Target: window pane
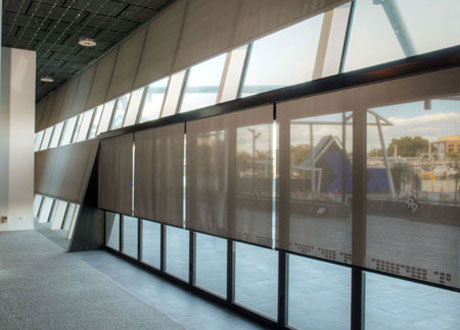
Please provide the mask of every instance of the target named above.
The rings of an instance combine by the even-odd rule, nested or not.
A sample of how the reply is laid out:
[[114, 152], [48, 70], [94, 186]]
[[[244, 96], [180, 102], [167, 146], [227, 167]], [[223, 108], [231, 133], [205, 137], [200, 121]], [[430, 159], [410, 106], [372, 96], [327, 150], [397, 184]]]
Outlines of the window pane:
[[182, 229], [174, 227], [167, 226], [167, 257], [166, 268], [166, 272], [188, 282], [189, 278], [189, 231]]
[[233, 50], [227, 55], [230, 56], [230, 62], [228, 68], [227, 75], [225, 79], [222, 91], [222, 95], [220, 101], [219, 99], [217, 103], [229, 101], [238, 98], [238, 93], [239, 87], [244, 67], [248, 46], [246, 45]]
[[36, 194], [34, 200], [34, 217], [37, 217], [39, 213], [42, 203], [44, 197], [41, 195]]
[[80, 129], [82, 125], [83, 118], [83, 114], [79, 114], [78, 117], [77, 122], [76, 124], [74, 133], [72, 139], [72, 143], [75, 143], [80, 132]]
[[61, 229], [66, 211], [68, 202], [62, 201], [56, 201], [56, 208], [53, 217], [50, 222], [51, 222], [51, 229], [53, 230], [57, 230]]
[[220, 238], [202, 234], [196, 232], [196, 285], [217, 294], [225, 297], [227, 288], [226, 284], [227, 260], [227, 240]]
[[34, 150], [35, 152], [40, 150], [40, 147], [43, 139], [44, 133], [43, 129], [42, 131], [38, 132], [36, 135]]
[[61, 138], [60, 145], [66, 145], [70, 143], [72, 138], [77, 120], [77, 116], [75, 116], [65, 121], [64, 131], [62, 136]]
[[119, 251], [120, 246], [119, 242], [120, 238], [120, 216], [121, 215], [110, 212], [106, 212], [106, 246], [107, 246], [115, 250]]
[[169, 116], [175, 114], [178, 107], [179, 99], [181, 95], [183, 85], [186, 71], [185, 70], [174, 74], [171, 76], [165, 97], [164, 106], [161, 113], [161, 117]]
[[225, 61], [226, 54], [224, 54], [194, 66], [190, 69], [182, 102], [180, 112], [184, 112], [214, 104], [215, 104], [220, 84]]
[[366, 329], [375, 329], [416, 330], [447, 329], [457, 329], [460, 322], [460, 294], [458, 293], [402, 280], [370, 273], [365, 273], [365, 286], [366, 290], [365, 299], [365, 325]]
[[315, 62], [324, 14], [321, 14], [256, 41], [253, 44], [249, 62], [244, 82], [241, 96], [243, 97], [311, 80], [313, 76]]
[[54, 126], [53, 126], [46, 129], [45, 132], [42, 143], [40, 149], [40, 150], [44, 150], [48, 149], [48, 148], [51, 138], [53, 132]]
[[129, 103], [128, 108], [123, 126], [125, 127], [128, 126], [132, 125], [136, 123], [136, 120], [144, 91], [144, 87], [142, 87], [132, 92], [131, 94]]
[[49, 147], [52, 148], [57, 147], [59, 144], [64, 125], [64, 122], [60, 122], [54, 126], [54, 132], [53, 132], [51, 141]]
[[161, 262], [161, 224], [149, 221], [143, 220], [143, 227], [142, 231], [143, 235], [142, 242], [142, 259], [141, 261], [154, 267], [160, 270]]
[[379, 107], [368, 110], [367, 145], [367, 218], [366, 265], [370, 268], [395, 274], [455, 287], [459, 287], [459, 248], [460, 244], [459, 203], [459, 165], [460, 153], [453, 150], [449, 152], [449, 145], [460, 145], [460, 99], [456, 97], [442, 98]]
[[141, 116], [139, 120], [140, 123], [147, 121], [153, 120], [159, 118], [165, 94], [166, 88], [170, 77], [167, 77], [151, 84], [147, 88], [143, 103], [142, 111]]
[[271, 249], [259, 247], [242, 243], [236, 243], [235, 295], [235, 302], [255, 311], [263, 314], [273, 319], [277, 319], [278, 279], [278, 253]]
[[111, 130], [116, 129], [122, 127], [125, 116], [130, 94], [125, 94], [117, 99], [115, 106], [113, 118], [110, 128]]
[[88, 139], [90, 139], [94, 138], [97, 134], [98, 127], [101, 119], [102, 111], [103, 107], [102, 105], [95, 108], [95, 112], [91, 125], [88, 136]]
[[460, 10], [460, 2], [453, 0], [441, 0], [435, 1], [423, 0], [388, 1], [362, 0], [357, 0], [347, 54], [345, 70], [347, 71], [370, 66], [422, 53], [457, 45], [460, 43], [460, 35], [456, 32], [460, 31], [460, 21], [457, 14]]
[[137, 259], [138, 255], [138, 219], [133, 217], [127, 216], [123, 216], [123, 249], [122, 253]]
[[102, 114], [97, 132], [98, 135], [107, 131], [108, 130], [115, 102], [115, 99], [111, 101], [107, 102], [104, 106]]
[[64, 220], [63, 226], [62, 226], [64, 230], [68, 231], [70, 228], [72, 221], [73, 217], [74, 219], [74, 214], [76, 210], [76, 204], [72, 203], [69, 203]]
[[91, 123], [91, 122], [93, 115], [94, 110], [93, 109], [87, 111], [83, 113], [82, 117], [82, 121], [79, 132], [77, 137], [76, 142], [80, 142], [86, 140]]
[[49, 221], [50, 213], [51, 213], [54, 202], [54, 199], [49, 197], [44, 197], [44, 202], [43, 200], [39, 215], [39, 223], [46, 223]]
[[288, 297], [289, 301], [288, 321], [289, 325], [297, 329], [309, 329], [313, 330], [318, 329], [350, 329], [351, 273], [349, 268], [334, 265], [294, 255], [289, 255]]
[[76, 204], [75, 207], [71, 221], [70, 226], [68, 230], [67, 237], [65, 238], [70, 239], [71, 239], [74, 231], [77, 218], [79, 214], [80, 206], [79, 204]]

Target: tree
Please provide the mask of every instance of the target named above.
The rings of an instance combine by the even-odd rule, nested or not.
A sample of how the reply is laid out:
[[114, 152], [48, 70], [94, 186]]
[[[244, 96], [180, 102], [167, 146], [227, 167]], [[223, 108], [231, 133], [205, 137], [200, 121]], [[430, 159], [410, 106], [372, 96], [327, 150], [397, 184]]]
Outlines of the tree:
[[368, 154], [369, 157], [382, 157], [383, 155], [382, 149], [380, 148], [374, 148], [370, 150]]
[[308, 157], [310, 156], [311, 148], [309, 145], [305, 144], [298, 144], [300, 145], [291, 146], [290, 150], [291, 158], [291, 164], [297, 165], [301, 165], [305, 163]]
[[396, 146], [397, 149], [397, 154], [403, 157], [418, 157], [421, 153], [425, 153], [429, 151], [429, 141], [418, 136], [413, 137], [405, 136], [407, 137], [402, 137], [398, 139], [393, 138], [390, 144], [387, 149], [387, 153], [391, 156], [394, 152]]

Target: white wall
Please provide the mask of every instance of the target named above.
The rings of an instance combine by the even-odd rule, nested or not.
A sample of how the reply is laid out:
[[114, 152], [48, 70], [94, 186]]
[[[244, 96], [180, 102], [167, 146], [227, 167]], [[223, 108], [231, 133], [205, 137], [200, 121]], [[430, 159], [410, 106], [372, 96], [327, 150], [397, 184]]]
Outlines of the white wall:
[[35, 112], [35, 86], [36, 52], [16, 49], [2, 48], [1, 60], [2, 64], [1, 83], [0, 134], [0, 216], [8, 216], [8, 222], [0, 225], [0, 231], [11, 230], [22, 230], [33, 229], [34, 172], [34, 134]]

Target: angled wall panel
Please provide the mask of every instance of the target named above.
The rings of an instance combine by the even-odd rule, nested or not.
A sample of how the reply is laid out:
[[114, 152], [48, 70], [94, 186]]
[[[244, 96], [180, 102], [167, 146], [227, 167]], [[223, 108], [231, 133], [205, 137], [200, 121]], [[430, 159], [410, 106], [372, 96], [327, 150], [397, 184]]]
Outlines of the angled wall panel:
[[86, 107], [88, 109], [95, 106], [102, 104], [106, 101], [106, 97], [115, 63], [117, 58], [118, 48], [112, 51], [100, 60], [97, 65], [95, 75]]
[[44, 122], [44, 128], [46, 128], [53, 125], [53, 124], [59, 122], [55, 119], [57, 119], [63, 111], [64, 104], [67, 91], [69, 84], [70, 83], [66, 83], [57, 89], [55, 93], [53, 93], [53, 97], [48, 101], [47, 108], [46, 125]]
[[131, 91], [133, 86], [144, 43], [147, 27], [143, 27], [120, 46], [118, 55], [113, 75], [108, 92], [107, 99], [109, 100], [127, 93]]
[[233, 1], [223, 0], [196, 0], [189, 2], [182, 35], [179, 46], [173, 71], [175, 72], [202, 61], [217, 54], [232, 48], [235, 29], [241, 2], [240, 0]]
[[49, 97], [49, 96], [40, 101], [40, 102], [36, 104], [35, 127], [35, 132], [37, 132], [41, 130], [41, 125], [45, 111], [46, 107], [46, 102]]
[[73, 79], [69, 81], [62, 108], [62, 109], [55, 118], [54, 122], [51, 124], [53, 125], [56, 123], [66, 119], [70, 117], [72, 113], [72, 108], [78, 88], [79, 82], [79, 77], [81, 76], [78, 76]]
[[133, 165], [133, 133], [106, 139], [101, 142], [101, 146], [99, 160], [99, 208], [130, 215], [132, 214]]
[[161, 14], [149, 25], [145, 44], [137, 76], [135, 80], [135, 84], [133, 89], [140, 87], [171, 74], [173, 64], [182, 27], [183, 20], [186, 7], [186, 1], [182, 0], [169, 7], [165, 12]]
[[70, 117], [86, 110], [86, 104], [88, 100], [92, 85], [94, 76], [96, 69], [96, 65], [93, 65], [88, 68], [80, 75], [77, 92], [69, 114], [69, 118]]
[[135, 199], [134, 214], [138, 217], [154, 220], [177, 226], [183, 227], [183, 184], [184, 162], [184, 123], [168, 126], [141, 131], [135, 134], [136, 147], [135, 158]]

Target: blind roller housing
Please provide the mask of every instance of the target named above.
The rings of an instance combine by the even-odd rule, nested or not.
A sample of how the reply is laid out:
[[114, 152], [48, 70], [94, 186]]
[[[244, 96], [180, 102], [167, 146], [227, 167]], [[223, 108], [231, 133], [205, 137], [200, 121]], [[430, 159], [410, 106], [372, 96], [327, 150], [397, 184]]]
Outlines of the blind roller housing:
[[184, 164], [184, 124], [180, 123], [175, 125], [141, 131], [135, 134], [136, 147], [135, 152], [135, 201], [134, 212], [137, 217], [154, 220], [181, 227], [183, 226], [183, 186]]
[[103, 209], [130, 215], [132, 214], [132, 199], [133, 177], [133, 134], [128, 134], [101, 141], [99, 160], [99, 207]]

